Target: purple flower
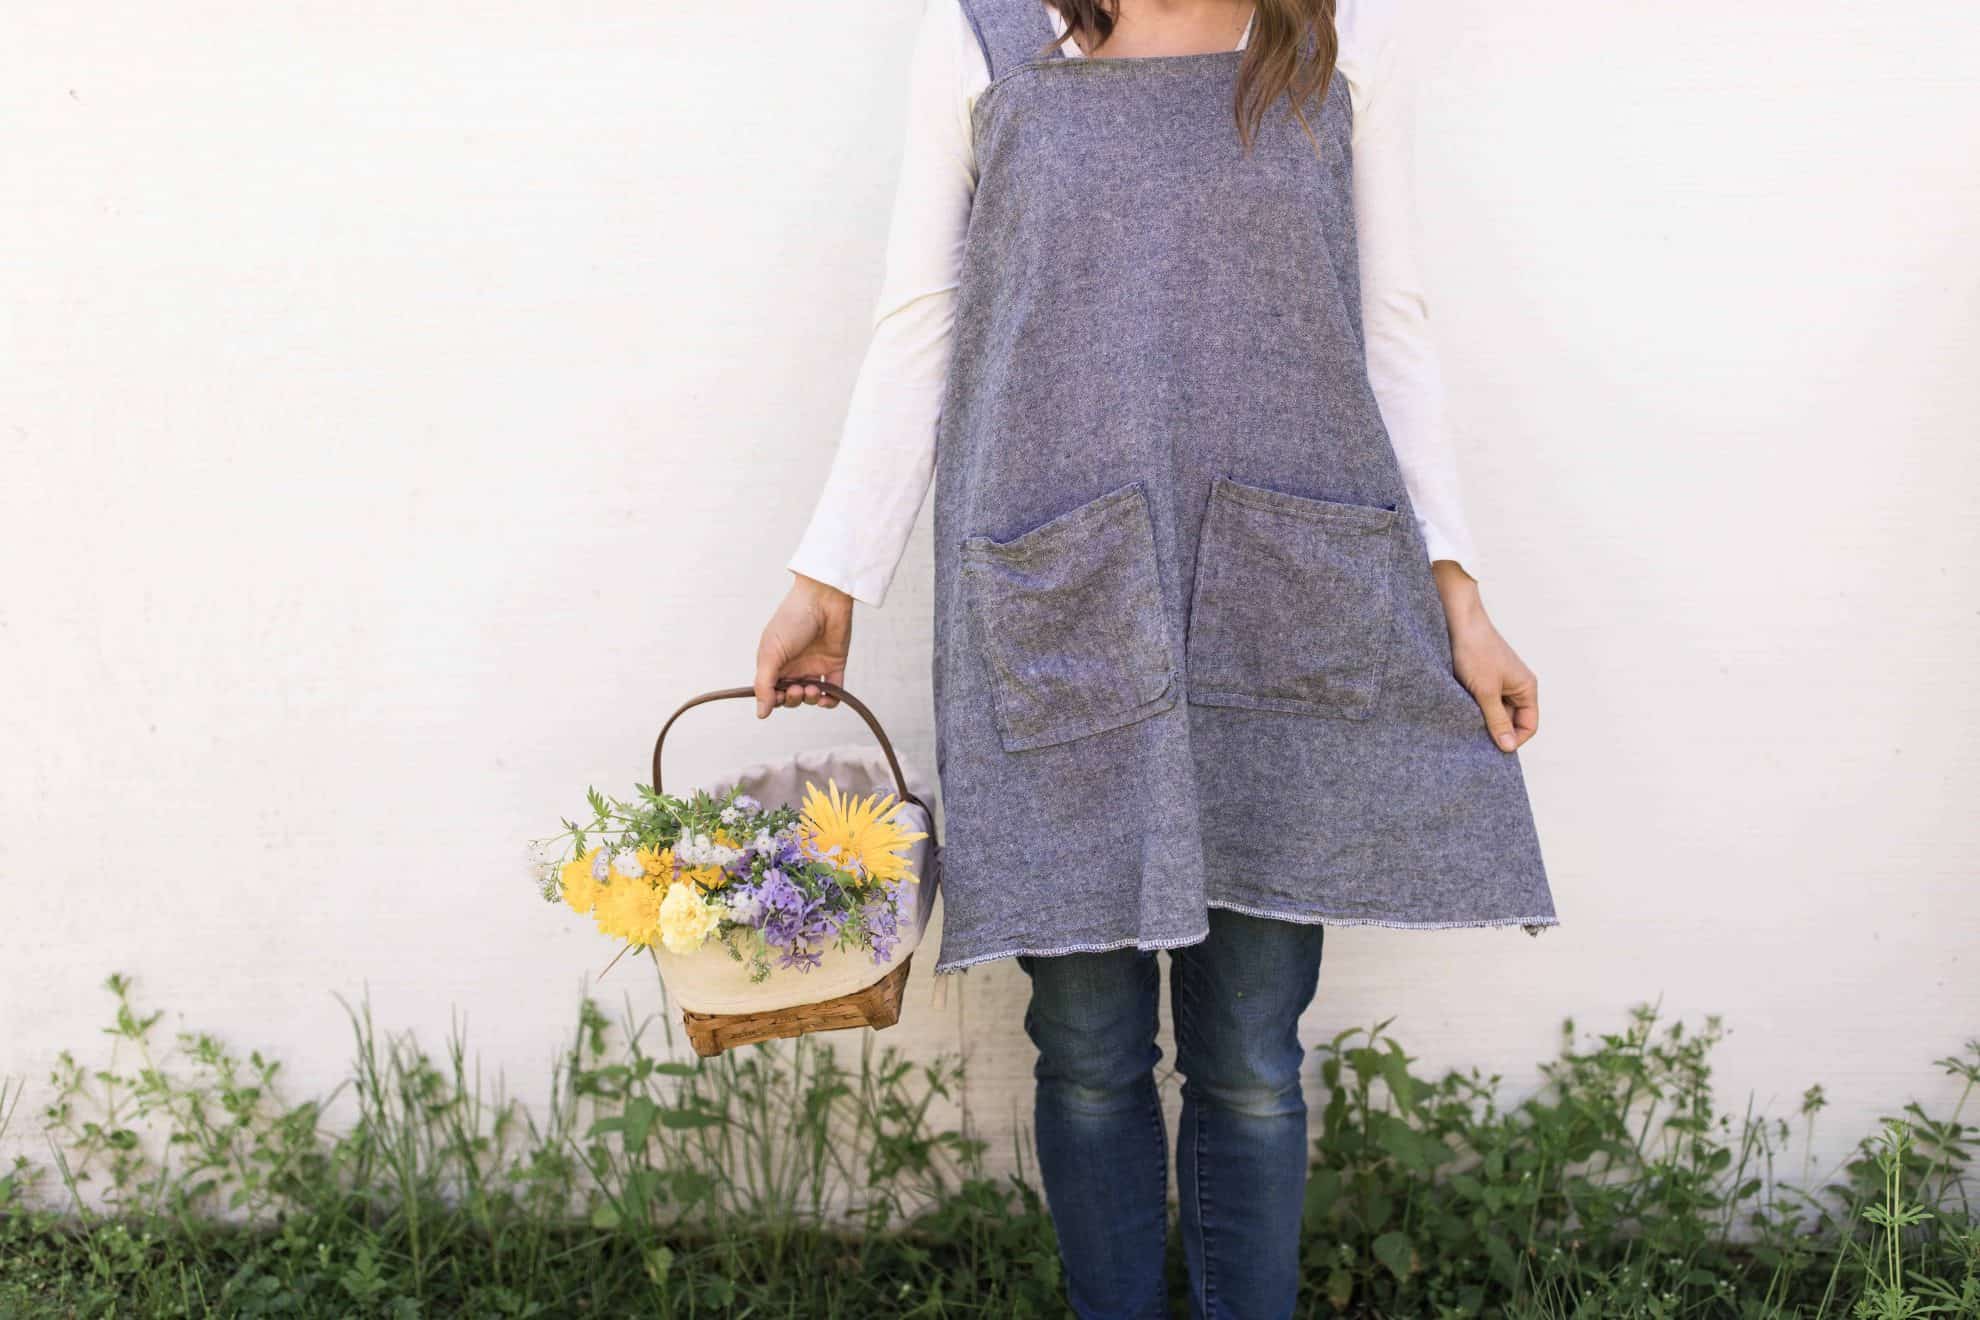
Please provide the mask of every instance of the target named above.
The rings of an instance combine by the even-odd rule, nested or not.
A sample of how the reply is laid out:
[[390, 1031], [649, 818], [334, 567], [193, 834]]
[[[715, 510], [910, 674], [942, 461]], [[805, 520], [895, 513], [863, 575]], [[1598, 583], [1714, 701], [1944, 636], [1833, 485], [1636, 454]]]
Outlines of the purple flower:
[[758, 887], [763, 898], [766, 909], [779, 912], [801, 912], [805, 900], [802, 893], [781, 868], [773, 867], [764, 872]]
[[886, 897], [868, 900], [862, 907], [862, 915], [873, 945], [873, 962], [882, 964], [890, 958], [899, 937], [899, 913], [897, 903], [901, 881], [885, 882]]
[[802, 972], [807, 972], [822, 964], [823, 954], [822, 950], [806, 950], [788, 949], [779, 957], [778, 966], [788, 968], [796, 968]]

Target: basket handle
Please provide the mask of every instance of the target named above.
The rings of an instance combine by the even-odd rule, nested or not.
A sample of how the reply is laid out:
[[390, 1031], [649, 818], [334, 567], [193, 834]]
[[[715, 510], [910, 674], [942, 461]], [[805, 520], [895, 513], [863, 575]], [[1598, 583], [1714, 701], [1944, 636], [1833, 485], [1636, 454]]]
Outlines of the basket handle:
[[[861, 716], [879, 743], [894, 777], [899, 798], [919, 806], [929, 820], [929, 833], [932, 841], [935, 829], [933, 813], [921, 799], [908, 790], [903, 772], [890, 740], [868, 707], [841, 686], [824, 679], [778, 678], [774, 686], [778, 691], [797, 683], [816, 685], [823, 693], [836, 697]], [[702, 703], [723, 699], [750, 697], [756, 692], [752, 685], [708, 691], [690, 698], [674, 711], [663, 725], [655, 742], [652, 763], [652, 787], [656, 793], [662, 792], [661, 762], [665, 739], [674, 722], [686, 711]]]

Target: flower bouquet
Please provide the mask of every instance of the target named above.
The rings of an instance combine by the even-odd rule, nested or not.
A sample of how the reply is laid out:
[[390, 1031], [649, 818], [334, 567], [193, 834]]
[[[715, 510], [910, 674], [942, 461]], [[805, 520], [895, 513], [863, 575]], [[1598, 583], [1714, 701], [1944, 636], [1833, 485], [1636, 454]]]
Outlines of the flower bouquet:
[[[929, 808], [912, 792], [891, 746], [868, 711], [841, 689], [835, 689], [878, 734], [884, 757], [852, 745], [801, 752], [676, 796], [660, 787], [660, 743], [655, 744], [653, 785], [636, 784], [630, 801], [586, 789], [592, 817], [536, 844], [542, 898], [591, 917], [600, 932], [622, 943], [607, 970], [628, 950], [645, 950], [654, 960], [670, 999], [682, 1008], [691, 1039], [703, 1054], [752, 1040], [862, 1024], [885, 1026], [896, 1020], [908, 959], [930, 921], [939, 856]], [[750, 695], [752, 688], [705, 693], [681, 708], [718, 697]]]
[[802, 805], [768, 807], [735, 785], [719, 796], [704, 789], [682, 799], [639, 784], [632, 803], [586, 792], [595, 816], [587, 827], [564, 821], [574, 855], [557, 868], [543, 895], [593, 917], [600, 932], [626, 942], [624, 951], [657, 943], [676, 955], [694, 954], [713, 940], [735, 961], [748, 964], [750, 982], [761, 985], [775, 968], [809, 972], [822, 966], [827, 948], [858, 948], [879, 968], [891, 963], [904, 911], [914, 911], [902, 890], [919, 882], [905, 851], [928, 832], [906, 828], [899, 819], [907, 804], [886, 793], [855, 798], [829, 779], [824, 789], [807, 780]]

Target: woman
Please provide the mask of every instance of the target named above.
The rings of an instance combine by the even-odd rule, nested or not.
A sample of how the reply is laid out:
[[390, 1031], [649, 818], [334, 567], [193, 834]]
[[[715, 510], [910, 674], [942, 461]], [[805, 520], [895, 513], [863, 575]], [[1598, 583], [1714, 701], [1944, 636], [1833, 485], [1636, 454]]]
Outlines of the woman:
[[1389, 0], [1126, 0], [1110, 11], [1095, 0], [928, 0], [914, 59], [908, 136], [875, 329], [833, 468], [790, 566], [797, 579], [762, 635], [755, 683], [759, 718], [780, 705], [833, 704], [808, 678], [843, 682], [855, 598], [879, 605], [933, 479], [935, 748], [945, 818], [941, 974], [1012, 956], [1030, 979], [1039, 1159], [1074, 1308], [1080, 1315], [1162, 1315], [1167, 1166], [1155, 1065], [1159, 948], [1171, 951], [1171, 1008], [1183, 1085], [1177, 1160], [1183, 1246], [1197, 1315], [1287, 1316], [1294, 1305], [1307, 1146], [1297, 1024], [1316, 987], [1324, 923], [1430, 927], [1557, 924], [1516, 754], [1537, 729], [1536, 684], [1480, 604], [1412, 246], [1409, 94]]

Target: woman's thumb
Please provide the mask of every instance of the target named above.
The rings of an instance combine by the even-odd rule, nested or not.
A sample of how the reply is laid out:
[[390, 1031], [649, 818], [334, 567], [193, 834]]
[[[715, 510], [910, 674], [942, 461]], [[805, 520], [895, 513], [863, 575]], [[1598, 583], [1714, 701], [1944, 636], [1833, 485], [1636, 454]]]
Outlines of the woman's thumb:
[[1508, 751], [1513, 750], [1516, 740], [1511, 713], [1497, 691], [1473, 691], [1483, 713], [1488, 731], [1501, 749]]
[[775, 686], [783, 661], [782, 649], [775, 645], [772, 633], [767, 630], [757, 653], [755, 676], [753, 682], [757, 718], [765, 718], [777, 703]]

